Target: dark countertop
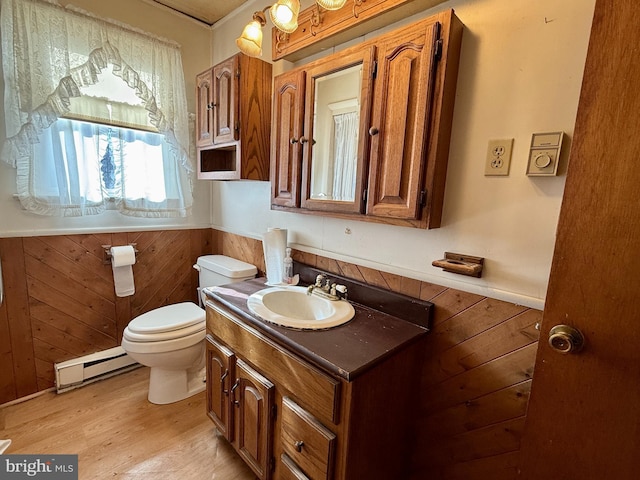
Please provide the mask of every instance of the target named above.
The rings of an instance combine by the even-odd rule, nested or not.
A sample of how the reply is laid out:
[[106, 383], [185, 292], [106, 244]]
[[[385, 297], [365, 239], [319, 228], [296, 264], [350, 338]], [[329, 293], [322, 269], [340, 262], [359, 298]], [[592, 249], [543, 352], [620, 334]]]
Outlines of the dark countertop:
[[266, 287], [264, 277], [218, 287], [212, 287], [204, 289], [207, 296], [226, 307], [260, 332], [324, 370], [350, 381], [402, 347], [411, 343], [427, 333], [427, 329], [402, 319], [356, 303], [351, 302], [356, 312], [354, 318], [345, 324], [326, 330], [297, 330], [270, 323], [252, 314], [246, 304], [247, 296]]

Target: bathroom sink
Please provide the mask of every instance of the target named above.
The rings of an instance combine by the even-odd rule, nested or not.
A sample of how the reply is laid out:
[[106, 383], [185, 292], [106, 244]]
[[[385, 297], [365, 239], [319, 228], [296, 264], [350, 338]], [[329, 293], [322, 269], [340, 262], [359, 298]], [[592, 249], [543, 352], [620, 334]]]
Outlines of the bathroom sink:
[[278, 325], [300, 329], [307, 329], [311, 330], [332, 328], [343, 324], [352, 319], [355, 313], [353, 306], [345, 300], [330, 300], [314, 294], [308, 295], [306, 287], [294, 286], [286, 286], [282, 287], [272, 287], [261, 290], [249, 296], [247, 306], [252, 313], [267, 321]]

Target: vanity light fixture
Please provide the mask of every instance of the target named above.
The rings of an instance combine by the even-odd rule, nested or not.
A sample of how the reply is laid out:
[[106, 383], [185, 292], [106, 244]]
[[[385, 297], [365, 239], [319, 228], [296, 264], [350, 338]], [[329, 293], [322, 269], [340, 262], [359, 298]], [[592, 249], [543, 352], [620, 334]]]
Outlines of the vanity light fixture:
[[240, 37], [236, 39], [236, 43], [240, 51], [250, 56], [257, 57], [262, 56], [262, 44], [263, 34], [262, 29], [266, 24], [266, 18], [264, 12], [259, 11], [253, 13], [253, 19], [244, 28]]
[[300, 9], [300, 0], [277, 0], [270, 9], [270, 17], [275, 27], [285, 33], [291, 33], [297, 29], [298, 25], [298, 16]]
[[347, 0], [316, 0], [316, 3], [321, 7], [327, 10], [338, 10], [343, 7], [346, 3]]
[[[262, 11], [254, 12], [253, 18], [245, 27], [240, 37], [236, 39], [236, 43], [241, 52], [247, 55], [257, 57], [262, 55], [262, 40], [263, 36], [262, 29], [266, 24], [266, 11], [269, 10], [269, 16], [277, 29], [284, 34], [289, 34], [295, 31], [298, 27], [298, 16], [300, 9], [300, 0], [277, 0], [273, 5], [265, 7]], [[337, 10], [341, 8], [346, 4], [347, 0], [316, 0], [317, 7], [327, 10]]]

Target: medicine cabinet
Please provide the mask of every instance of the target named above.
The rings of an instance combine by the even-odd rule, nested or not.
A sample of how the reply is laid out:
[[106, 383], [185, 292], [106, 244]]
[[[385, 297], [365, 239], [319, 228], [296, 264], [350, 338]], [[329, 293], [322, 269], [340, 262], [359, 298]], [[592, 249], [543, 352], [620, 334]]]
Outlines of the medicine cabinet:
[[462, 25], [451, 9], [285, 73], [275, 78], [274, 85], [271, 180], [272, 184], [272, 209], [333, 216], [423, 228], [435, 228], [440, 226], [462, 31]]

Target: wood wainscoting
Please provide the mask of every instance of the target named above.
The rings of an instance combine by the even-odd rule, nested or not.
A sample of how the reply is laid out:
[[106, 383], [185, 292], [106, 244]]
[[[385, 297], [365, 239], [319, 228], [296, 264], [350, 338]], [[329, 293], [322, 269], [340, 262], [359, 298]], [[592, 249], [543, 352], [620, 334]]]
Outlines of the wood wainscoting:
[[[195, 301], [197, 274], [191, 267], [200, 254], [220, 253], [254, 264], [264, 274], [262, 241], [214, 230], [205, 229], [130, 233], [13, 238], [0, 239], [0, 247], [5, 285], [5, 300], [0, 309], [0, 404], [53, 386], [53, 363], [118, 345], [122, 331], [130, 319], [139, 314], [165, 304], [188, 300]], [[439, 480], [515, 480], [520, 443], [529, 395], [538, 338], [535, 324], [541, 320], [541, 311], [336, 260], [294, 251], [294, 259], [321, 269], [434, 303], [434, 317], [416, 399], [415, 420], [415, 448], [410, 458], [414, 479], [435, 478]], [[139, 251], [134, 271], [136, 292], [132, 297], [117, 298], [114, 293], [111, 266], [102, 264], [102, 244], [123, 245], [135, 242]]]
[[[4, 284], [4, 301], [0, 307], [0, 404], [44, 390], [54, 385], [54, 363], [118, 346], [124, 329], [132, 318], [157, 307], [181, 301], [197, 301], [198, 274], [192, 267], [199, 255], [212, 253], [211, 229], [118, 233], [10, 238], [0, 238], [0, 247]], [[134, 242], [138, 251], [134, 270], [135, 294], [128, 297], [115, 297], [112, 266], [104, 263], [104, 245], [126, 245]]]
[[[410, 460], [415, 480], [430, 478], [441, 480], [516, 480], [520, 443], [528, 401], [539, 333], [534, 326], [543, 319], [541, 311], [356, 265], [294, 250], [293, 255], [296, 260], [323, 270], [434, 303], [434, 319], [428, 342], [415, 412], [415, 449]], [[217, 252], [255, 264], [263, 272], [264, 266], [261, 241], [214, 230], [213, 242]]]

